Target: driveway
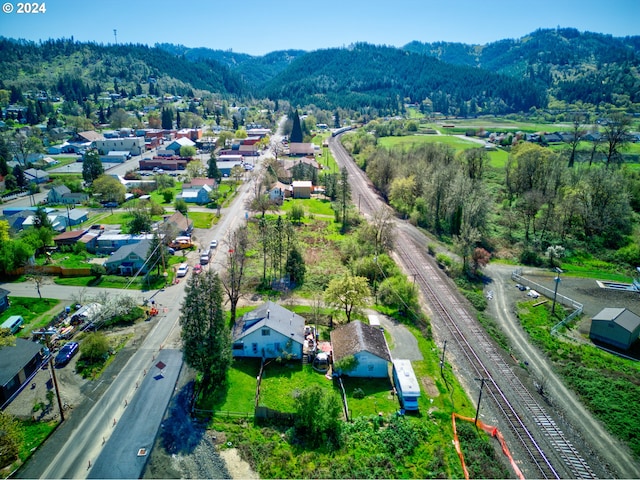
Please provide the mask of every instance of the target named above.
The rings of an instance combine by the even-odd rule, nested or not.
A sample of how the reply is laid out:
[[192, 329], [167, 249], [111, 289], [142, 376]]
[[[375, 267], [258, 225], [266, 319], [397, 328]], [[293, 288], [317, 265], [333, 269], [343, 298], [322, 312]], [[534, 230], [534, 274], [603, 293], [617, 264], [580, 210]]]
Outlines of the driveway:
[[381, 325], [391, 338], [389, 347], [393, 359], [405, 359], [413, 361], [423, 360], [423, 357], [419, 349], [417, 340], [414, 336], [405, 326], [394, 319], [383, 315], [377, 312], [372, 311], [367, 314], [374, 314], [378, 316]]

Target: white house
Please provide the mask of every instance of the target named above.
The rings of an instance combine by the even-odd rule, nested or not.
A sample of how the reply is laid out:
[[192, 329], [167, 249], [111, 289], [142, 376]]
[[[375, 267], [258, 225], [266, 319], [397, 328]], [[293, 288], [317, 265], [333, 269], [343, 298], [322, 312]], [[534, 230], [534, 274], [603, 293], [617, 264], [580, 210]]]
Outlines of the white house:
[[275, 303], [269, 301], [244, 315], [234, 326], [233, 333], [232, 353], [234, 357], [276, 358], [282, 356], [298, 359], [302, 359], [304, 340], [304, 334], [305, 322], [304, 318]]
[[[388, 377], [391, 358], [385, 338], [381, 329], [358, 321], [352, 321], [333, 330], [330, 334], [333, 354], [334, 372], [339, 375], [344, 375], [352, 377], [372, 377], [381, 378]], [[340, 361], [352, 355], [356, 361], [356, 366], [351, 371], [341, 371], [336, 366]]]

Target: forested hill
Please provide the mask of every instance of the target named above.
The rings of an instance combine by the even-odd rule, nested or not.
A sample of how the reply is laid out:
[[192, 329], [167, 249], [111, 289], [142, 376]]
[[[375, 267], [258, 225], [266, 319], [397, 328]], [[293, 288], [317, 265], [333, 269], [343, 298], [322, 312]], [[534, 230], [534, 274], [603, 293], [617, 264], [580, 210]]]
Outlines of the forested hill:
[[308, 53], [302, 50], [288, 50], [271, 52], [263, 56], [254, 56], [229, 50], [217, 50], [206, 48], [191, 48], [181, 45], [160, 43], [155, 46], [173, 54], [182, 56], [190, 61], [213, 60], [227, 66], [238, 74], [253, 88], [260, 89], [270, 80], [286, 68], [296, 59]]
[[624, 107], [626, 103], [640, 103], [640, 36], [619, 38], [597, 33], [583, 32], [570, 28], [541, 29], [519, 39], [509, 39], [482, 45], [440, 42], [432, 43], [412, 42], [404, 46], [404, 50], [434, 57], [448, 63], [476, 67], [542, 83], [554, 98], [571, 103], [579, 101], [596, 105], [605, 102]]
[[472, 67], [447, 64], [431, 57], [390, 47], [357, 44], [349, 48], [317, 50], [293, 61], [290, 66], [268, 83], [262, 94], [270, 98], [285, 98], [295, 105], [314, 104], [322, 108], [331, 108], [335, 106], [357, 109], [372, 107], [382, 112], [397, 112], [403, 102], [422, 102], [434, 111], [460, 114], [493, 113], [497, 114], [528, 110], [532, 107], [546, 107], [546, 91], [541, 84]]
[[72, 39], [49, 40], [40, 43], [0, 38], [0, 76], [6, 88], [15, 87], [23, 91], [32, 90], [42, 90], [63, 96], [68, 100], [80, 101], [91, 94], [114, 90], [116, 85], [119, 94], [123, 90], [129, 94], [142, 92], [147, 93], [148, 85], [142, 89], [142, 85], [153, 82], [156, 93], [168, 93], [180, 95], [192, 95], [195, 89], [240, 96], [246, 92], [246, 86], [237, 73], [215, 61], [207, 60], [193, 62], [160, 49], [143, 45], [108, 45], [76, 42]]

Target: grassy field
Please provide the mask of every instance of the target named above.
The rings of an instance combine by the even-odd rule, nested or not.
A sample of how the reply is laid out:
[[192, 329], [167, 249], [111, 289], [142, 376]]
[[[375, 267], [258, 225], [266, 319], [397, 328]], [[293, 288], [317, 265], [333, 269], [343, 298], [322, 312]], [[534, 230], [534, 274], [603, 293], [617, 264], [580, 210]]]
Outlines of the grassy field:
[[332, 217], [334, 216], [334, 212], [331, 206], [331, 201], [319, 198], [312, 198], [310, 199], [289, 199], [282, 204], [280, 210], [286, 213], [290, 213], [294, 206], [301, 206], [304, 210], [306, 218], [313, 215], [318, 215]]
[[[385, 148], [397, 148], [410, 149], [425, 143], [433, 143], [446, 145], [456, 150], [463, 150], [475, 148], [482, 148], [483, 144], [477, 142], [472, 140], [450, 135], [417, 135], [415, 136], [393, 137], [383, 137], [378, 140], [378, 144]], [[503, 168], [506, 164], [508, 157], [508, 152], [500, 148], [487, 151], [491, 166], [495, 168]]]

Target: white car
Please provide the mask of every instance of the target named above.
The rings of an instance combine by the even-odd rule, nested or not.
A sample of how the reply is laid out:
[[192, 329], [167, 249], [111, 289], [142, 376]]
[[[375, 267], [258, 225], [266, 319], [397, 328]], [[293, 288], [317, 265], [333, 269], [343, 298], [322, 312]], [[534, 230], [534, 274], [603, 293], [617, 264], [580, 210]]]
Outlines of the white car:
[[217, 248], [218, 243], [217, 240], [212, 240], [210, 243], [210, 248], [213, 249]]
[[189, 269], [189, 268], [188, 264], [184, 263], [182, 264], [180, 264], [177, 271], [177, 277], [185, 277]]

